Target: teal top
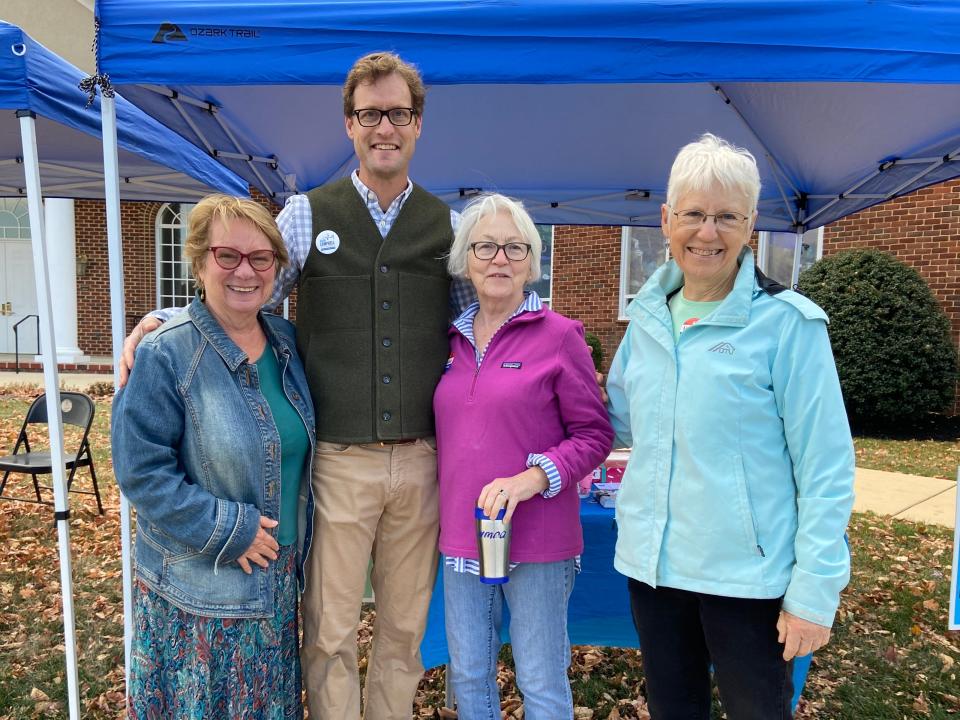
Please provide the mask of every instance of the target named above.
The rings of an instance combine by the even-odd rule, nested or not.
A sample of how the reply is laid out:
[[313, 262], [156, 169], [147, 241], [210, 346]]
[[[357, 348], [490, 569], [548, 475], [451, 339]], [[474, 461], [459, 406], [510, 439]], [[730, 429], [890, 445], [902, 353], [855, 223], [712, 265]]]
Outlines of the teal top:
[[682, 289], [672, 296], [668, 303], [671, 315], [673, 326], [674, 341], [678, 342], [681, 334], [689, 327], [706, 317], [720, 305], [722, 301], [693, 301], [685, 298]]
[[279, 522], [277, 540], [281, 546], [293, 545], [297, 540], [297, 519], [299, 488], [309, 450], [309, 438], [298, 411], [290, 404], [283, 391], [279, 363], [272, 349], [269, 345], [256, 363], [261, 391], [269, 406], [280, 437], [281, 449], [281, 485]]

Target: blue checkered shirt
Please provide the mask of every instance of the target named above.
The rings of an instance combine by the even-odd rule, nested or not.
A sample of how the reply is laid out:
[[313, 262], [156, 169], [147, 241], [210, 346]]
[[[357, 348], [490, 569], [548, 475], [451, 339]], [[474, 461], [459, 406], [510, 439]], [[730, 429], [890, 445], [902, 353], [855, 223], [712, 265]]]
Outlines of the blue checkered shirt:
[[[273, 292], [265, 307], [272, 310], [280, 304], [297, 285], [301, 271], [305, 264], [314, 240], [311, 209], [307, 195], [295, 195], [288, 198], [284, 208], [276, 218], [290, 258], [290, 263], [277, 274]], [[414, 187], [408, 178], [407, 186], [386, 210], [382, 210], [376, 193], [365, 186], [356, 170], [351, 175], [351, 180], [364, 202], [382, 237], [386, 237]], [[472, 283], [462, 278], [454, 278], [451, 283], [450, 300], [450, 318], [456, 317], [477, 298]], [[451, 226], [455, 233], [460, 223], [460, 215], [451, 209]]]

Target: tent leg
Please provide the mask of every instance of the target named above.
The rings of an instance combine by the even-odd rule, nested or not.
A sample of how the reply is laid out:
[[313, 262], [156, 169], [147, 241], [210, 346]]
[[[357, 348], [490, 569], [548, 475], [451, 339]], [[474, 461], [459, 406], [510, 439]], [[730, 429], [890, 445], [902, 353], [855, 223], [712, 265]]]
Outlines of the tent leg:
[[[53, 458], [63, 457], [63, 428], [60, 406], [59, 383], [48, 268], [35, 122], [33, 111], [17, 111], [20, 122], [29, 213], [40, 325], [42, 354], [51, 454]], [[67, 691], [70, 720], [80, 719], [75, 624], [73, 598], [69, 518], [65, 464], [53, 462], [52, 466], [55, 512], [58, 538], [67, 676]]]
[[[112, 342], [114, 365], [114, 387], [119, 389], [119, 366], [125, 334], [125, 323], [123, 263], [120, 210], [119, 171], [115, 99], [104, 94], [101, 98], [101, 112], [104, 165], [104, 178], [109, 264]], [[125, 678], [128, 686], [133, 624], [131, 531], [130, 505], [126, 497], [121, 493], [120, 504], [124, 632]]]

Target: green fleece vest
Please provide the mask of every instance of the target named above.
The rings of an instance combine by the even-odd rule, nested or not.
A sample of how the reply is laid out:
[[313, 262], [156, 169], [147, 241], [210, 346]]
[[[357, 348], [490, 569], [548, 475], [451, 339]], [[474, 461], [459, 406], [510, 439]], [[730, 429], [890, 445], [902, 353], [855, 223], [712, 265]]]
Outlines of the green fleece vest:
[[315, 406], [318, 439], [329, 442], [356, 443], [416, 438], [434, 434], [432, 396], [448, 355], [448, 339], [450, 279], [445, 266], [452, 239], [449, 207], [415, 184], [389, 234], [383, 239], [350, 178], [309, 191], [315, 240], [302, 270], [298, 292], [297, 340]]

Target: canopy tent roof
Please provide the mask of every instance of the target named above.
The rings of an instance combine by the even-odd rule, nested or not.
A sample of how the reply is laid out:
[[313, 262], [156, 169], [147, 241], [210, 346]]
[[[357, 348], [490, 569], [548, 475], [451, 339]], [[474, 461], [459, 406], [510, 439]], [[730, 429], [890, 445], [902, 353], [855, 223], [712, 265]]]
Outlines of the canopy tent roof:
[[[15, 111], [30, 111], [35, 113], [42, 185], [45, 197], [100, 198], [104, 197], [100, 107], [99, 97], [86, 109], [87, 95], [78, 88], [84, 73], [33, 40], [17, 27], [0, 20], [0, 196], [26, 196], [20, 125]], [[217, 189], [234, 194], [248, 195], [248, 184], [229, 170], [124, 99], [116, 97], [120, 151], [121, 195], [126, 200], [193, 200]]]
[[178, 0], [146, 5], [136, 0], [97, 0], [99, 65], [132, 101], [202, 147], [276, 200], [344, 175], [357, 164], [344, 130], [339, 85], [357, 57], [374, 50], [393, 50], [419, 66], [429, 87], [422, 136], [410, 171], [415, 180], [456, 207], [479, 188], [523, 197], [540, 223], [657, 224], [670, 164], [678, 148], [708, 130], [754, 151], [762, 171], [760, 229], [784, 230], [818, 226], [884, 200], [960, 174], [960, 6], [951, 2], [908, 3], [885, 0], [358, 0], [237, 0], [231, 3]]

